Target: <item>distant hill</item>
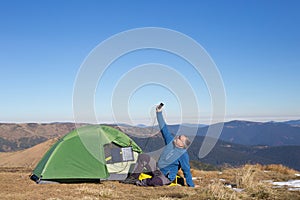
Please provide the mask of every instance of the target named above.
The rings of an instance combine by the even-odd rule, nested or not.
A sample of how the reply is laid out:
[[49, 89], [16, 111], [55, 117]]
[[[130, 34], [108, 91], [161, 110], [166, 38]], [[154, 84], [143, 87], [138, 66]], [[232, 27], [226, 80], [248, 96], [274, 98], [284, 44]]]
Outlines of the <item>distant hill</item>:
[[[265, 123], [241, 121], [232, 121], [224, 124], [224, 128], [222, 132], [221, 136], [213, 150], [203, 159], [198, 159], [198, 153], [208, 127], [197, 128], [196, 126], [189, 126], [169, 125], [170, 132], [176, 133], [180, 127], [180, 132], [184, 133], [188, 135], [192, 131], [197, 130], [197, 135], [188, 151], [190, 155], [191, 160], [199, 161], [217, 166], [221, 166], [225, 164], [236, 166], [242, 165], [248, 163], [275, 164], [282, 164], [295, 169], [300, 170], [300, 162], [298, 158], [300, 154], [300, 127], [295, 126], [287, 123], [281, 123], [271, 122]], [[49, 139], [58, 138], [63, 136], [72, 130], [76, 128], [74, 124], [70, 123], [61, 123], [39, 124], [31, 123], [29, 124], [0, 124], [0, 151], [5, 152], [9, 152], [26, 149]], [[122, 126], [110, 125], [126, 133], [138, 143], [145, 152], [148, 152], [160, 149], [164, 145], [162, 137], [157, 127], [138, 127], [127, 125]], [[2, 163], [2, 156], [0, 158]]]
[[[48, 140], [54, 138], [60, 137], [66, 134], [72, 130], [76, 128], [75, 123], [25, 123], [21, 124], [9, 123], [0, 123], [0, 152], [7, 152], [20, 150], [28, 148], [40, 143]], [[81, 126], [85, 124], [80, 124], [76, 126]]]
[[202, 162], [207, 163], [218, 166], [226, 164], [233, 166], [240, 166], [246, 164], [254, 164], [259, 163], [264, 165], [269, 164], [281, 164], [300, 171], [300, 159], [298, 159], [300, 154], [300, 146], [280, 146], [276, 147], [260, 146], [248, 146], [237, 144], [227, 142], [219, 140], [216, 145], [213, 149], [207, 156], [200, 160], [197, 155], [200, 148], [199, 143], [202, 144], [203, 138], [197, 137], [194, 141], [192, 145], [189, 150], [190, 155], [192, 160], [198, 160]]
[[35, 167], [42, 157], [48, 150], [57, 140], [55, 139], [51, 139], [44, 142], [30, 148], [24, 150], [13, 152], [0, 152], [0, 158], [1, 162], [0, 163], [0, 167], [8, 167], [12, 168], [17, 167], [24, 167], [32, 169]]
[[[245, 145], [265, 145], [269, 146], [300, 145], [300, 120], [292, 120], [294, 121], [280, 122], [268, 122], [264, 123], [260, 122], [238, 121], [232, 121], [224, 123], [224, 127], [221, 134], [220, 139], [228, 142]], [[52, 138], [61, 137], [77, 127], [72, 123], [26, 123], [22, 124], [6, 123], [0, 123], [0, 152], [4, 152], [15, 151], [25, 149]], [[132, 136], [141, 137], [149, 137], [149, 135], [153, 135], [159, 132], [157, 125], [152, 127], [142, 125], [136, 126], [132, 126], [124, 124], [120, 124], [116, 125], [112, 124], [107, 124], [109, 125], [118, 128]], [[185, 124], [181, 125], [168, 125], [170, 132], [175, 133], [179, 132], [182, 134], [190, 135], [196, 132], [197, 136], [205, 136], [209, 127], [202, 124]], [[77, 124], [78, 127], [86, 124]]]
[[300, 120], [292, 120], [288, 121], [282, 122], [293, 126], [299, 126], [300, 128]]
[[[296, 121], [290, 121], [285, 123], [279, 122], [268, 122], [264, 123], [260, 122], [240, 121], [237, 120], [224, 123], [223, 129], [219, 139], [230, 142], [238, 144], [249, 145], [263, 145], [272, 146], [295, 145], [300, 145], [300, 125], [295, 125], [300, 120]], [[169, 128], [170, 132], [177, 133], [178, 131], [183, 134], [191, 135], [196, 129], [187, 126], [179, 125], [170, 125]], [[205, 136], [209, 127], [209, 126], [197, 129], [197, 136]], [[211, 126], [216, 126], [215, 124]]]
[[[300, 146], [281, 146], [277, 147], [259, 146], [249, 146], [237, 144], [232, 143], [220, 140], [219, 139], [217, 143], [210, 153], [205, 157], [201, 159], [198, 156], [199, 151], [204, 139], [204, 136], [196, 136], [188, 150], [190, 157], [190, 161], [198, 161], [216, 166], [230, 165], [231, 166], [240, 166], [246, 164], [255, 164], [259, 163], [264, 165], [269, 164], [281, 164], [300, 171], [300, 159], [296, 159], [300, 156]], [[138, 138], [132, 137], [141, 148], [146, 152], [151, 152], [162, 148], [164, 144], [163, 140], [159, 134], [157, 136], [149, 138]]]
[[[300, 156], [300, 129], [284, 123], [271, 122], [265, 123], [241, 121], [232, 121], [225, 124], [221, 136], [213, 150], [203, 159], [198, 159], [198, 153], [204, 138], [205, 137], [200, 135], [206, 133], [208, 127], [199, 128], [197, 134], [189, 150], [190, 159], [218, 166], [227, 165], [238, 166], [246, 164], [252, 164], [256, 163], [265, 164], [282, 164], [295, 169], [300, 170], [300, 159], [296, 159]], [[147, 138], [132, 137], [132, 133], [131, 136], [142, 148], [146, 152], [150, 152], [162, 148], [164, 144], [160, 134]], [[195, 127], [175, 125], [168, 126], [170, 132], [176, 133], [180, 127], [179, 132], [187, 134], [195, 130]], [[147, 129], [139, 129], [139, 134], [146, 134], [143, 130], [150, 131]], [[122, 131], [127, 132], [126, 127], [121, 127]], [[129, 132], [134, 132], [135, 129], [131, 127]], [[235, 143], [230, 141], [240, 142], [240, 144]], [[154, 130], [157, 130], [155, 126]]]
[[300, 145], [300, 127], [296, 127], [289, 124], [272, 122], [262, 123], [258, 122], [238, 121], [233, 121], [224, 124], [224, 128], [221, 135], [222, 140], [240, 144], [249, 145], [265, 145], [272, 146], [293, 145]]

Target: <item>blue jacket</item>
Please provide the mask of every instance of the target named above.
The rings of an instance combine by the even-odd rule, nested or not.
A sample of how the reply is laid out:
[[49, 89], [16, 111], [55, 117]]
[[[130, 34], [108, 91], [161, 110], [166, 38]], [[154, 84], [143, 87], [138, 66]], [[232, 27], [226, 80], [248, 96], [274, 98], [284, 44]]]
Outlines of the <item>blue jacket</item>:
[[192, 177], [190, 170], [189, 157], [187, 152], [186, 149], [176, 147], [173, 143], [173, 141], [174, 137], [170, 134], [167, 128], [167, 126], [163, 118], [162, 112], [157, 112], [157, 119], [166, 145], [158, 161], [158, 166], [163, 174], [170, 179], [170, 181], [176, 180], [175, 179], [179, 169], [181, 168], [184, 174], [184, 176], [186, 180], [187, 185], [191, 187], [195, 187], [193, 182]]

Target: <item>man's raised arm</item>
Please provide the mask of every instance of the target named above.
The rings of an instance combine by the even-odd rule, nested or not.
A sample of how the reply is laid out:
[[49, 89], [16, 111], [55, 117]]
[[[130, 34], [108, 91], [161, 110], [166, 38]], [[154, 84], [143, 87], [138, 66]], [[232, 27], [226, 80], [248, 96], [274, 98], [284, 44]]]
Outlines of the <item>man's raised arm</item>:
[[156, 108], [157, 122], [158, 120], [159, 127], [164, 139], [165, 143], [166, 144], [170, 143], [173, 139], [173, 137], [169, 132], [166, 124], [163, 117], [162, 113], [162, 109], [160, 109]]

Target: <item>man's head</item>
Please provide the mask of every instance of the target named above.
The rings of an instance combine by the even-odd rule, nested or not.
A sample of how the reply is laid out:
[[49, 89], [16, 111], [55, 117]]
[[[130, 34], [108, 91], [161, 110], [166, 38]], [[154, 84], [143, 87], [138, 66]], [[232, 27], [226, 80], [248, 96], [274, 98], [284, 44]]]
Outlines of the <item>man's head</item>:
[[173, 141], [174, 145], [179, 148], [184, 148], [186, 149], [190, 144], [191, 143], [189, 139], [184, 135], [178, 135], [180, 136], [176, 136]]

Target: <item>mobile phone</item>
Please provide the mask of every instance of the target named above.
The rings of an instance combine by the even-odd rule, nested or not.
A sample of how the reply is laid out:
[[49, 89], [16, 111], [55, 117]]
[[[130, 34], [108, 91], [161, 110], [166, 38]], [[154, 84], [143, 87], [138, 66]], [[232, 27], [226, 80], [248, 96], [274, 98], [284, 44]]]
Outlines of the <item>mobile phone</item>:
[[162, 103], [161, 102], [157, 108], [160, 109], [165, 105]]

